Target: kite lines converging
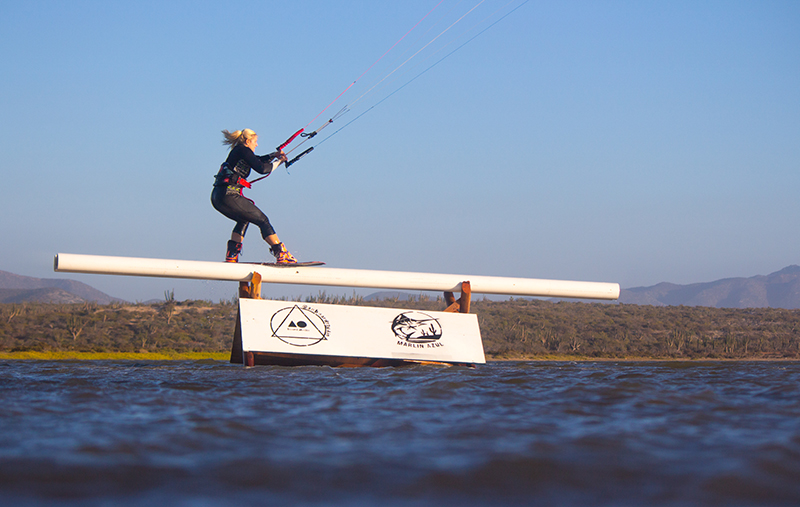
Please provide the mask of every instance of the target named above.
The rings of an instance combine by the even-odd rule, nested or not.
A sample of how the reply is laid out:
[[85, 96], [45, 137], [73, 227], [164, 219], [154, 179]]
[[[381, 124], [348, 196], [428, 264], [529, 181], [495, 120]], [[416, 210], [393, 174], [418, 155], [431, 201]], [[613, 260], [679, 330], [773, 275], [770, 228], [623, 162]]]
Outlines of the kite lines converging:
[[[304, 127], [296, 132], [277, 149], [282, 150], [298, 137], [303, 138], [300, 142], [285, 153], [290, 154], [347, 113], [358, 103], [371, 94], [388, 88], [390, 92], [367, 107], [355, 117], [312, 147], [308, 148], [285, 163], [287, 168], [304, 156], [420, 77], [443, 61], [525, 5], [530, 0], [509, 0], [489, 11], [492, 0], [481, 0], [462, 7], [463, 0], [457, 2], [445, 12], [438, 12], [445, 0], [439, 0], [433, 7], [327, 105]], [[400, 52], [391, 62], [385, 62], [385, 66], [367, 87], [351, 102], [343, 106], [312, 132], [305, 131], [335, 103], [344, 96], [371, 71], [393, 51]], [[406, 39], [414, 31], [421, 32], [414, 41]], [[424, 68], [425, 64], [441, 54], [445, 54]], [[462, 22], [476, 19], [468, 28]], [[402, 80], [416, 70], [418, 72], [409, 79]], [[448, 53], [444, 51], [454, 46]]]

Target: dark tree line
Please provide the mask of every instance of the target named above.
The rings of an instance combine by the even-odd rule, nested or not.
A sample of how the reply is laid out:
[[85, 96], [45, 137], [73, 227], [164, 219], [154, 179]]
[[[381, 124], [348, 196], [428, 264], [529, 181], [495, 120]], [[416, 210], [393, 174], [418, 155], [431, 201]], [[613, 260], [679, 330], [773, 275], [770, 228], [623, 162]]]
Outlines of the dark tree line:
[[643, 357], [685, 359], [711, 358], [717, 359], [768, 358], [800, 359], [800, 310], [763, 308], [753, 309], [722, 309], [705, 307], [624, 305], [531, 301], [508, 301], [503, 303], [483, 302], [476, 305], [486, 350], [503, 357], [555, 355], [572, 355], [599, 358]]
[[178, 302], [168, 298], [164, 303], [151, 305], [98, 305], [93, 303], [73, 304], [34, 304], [0, 305], [0, 351], [72, 351], [87, 352], [190, 351], [207, 352], [229, 350], [236, 316], [236, 306], [231, 303], [212, 304], [200, 301]]
[[[507, 301], [476, 300], [472, 302], [472, 312], [478, 316], [487, 358], [535, 358], [539, 357], [612, 358], [716, 359], [769, 358], [800, 359], [800, 310], [768, 309], [722, 309], [702, 307], [663, 307], [512, 299]], [[230, 350], [237, 309], [236, 302], [176, 301], [167, 293], [164, 302], [150, 305], [44, 304], [0, 304], [0, 351], [41, 351], [132, 352], [139, 351], [214, 352]], [[332, 297], [322, 293], [306, 302], [391, 307], [433, 311], [445, 308], [442, 299], [420, 296], [409, 301], [396, 299], [366, 301], [360, 297]]]

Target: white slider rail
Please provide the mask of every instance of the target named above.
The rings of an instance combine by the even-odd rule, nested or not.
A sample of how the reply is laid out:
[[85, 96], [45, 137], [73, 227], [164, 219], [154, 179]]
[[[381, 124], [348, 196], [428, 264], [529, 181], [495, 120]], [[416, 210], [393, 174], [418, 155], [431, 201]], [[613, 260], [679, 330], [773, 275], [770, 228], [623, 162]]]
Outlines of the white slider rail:
[[387, 271], [317, 267], [278, 267], [255, 264], [106, 256], [60, 253], [54, 257], [54, 271], [62, 272], [139, 276], [248, 282], [252, 280], [254, 273], [259, 273], [262, 283], [274, 283], [391, 289], [398, 290], [460, 292], [462, 281], [470, 281], [472, 293], [503, 295], [613, 300], [619, 298], [620, 288], [617, 283], [588, 282], [470, 275]]

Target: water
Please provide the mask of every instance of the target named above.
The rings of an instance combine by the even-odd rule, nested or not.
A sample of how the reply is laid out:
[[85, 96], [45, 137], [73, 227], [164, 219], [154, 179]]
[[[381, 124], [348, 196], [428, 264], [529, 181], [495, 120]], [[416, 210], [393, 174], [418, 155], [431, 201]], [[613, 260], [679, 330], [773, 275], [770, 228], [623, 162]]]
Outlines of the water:
[[474, 369], [431, 367], [356, 369], [258, 367], [249, 369], [216, 361], [154, 362], [96, 361], [7, 361], [0, 364], [0, 504], [17, 505], [378, 505], [800, 505], [800, 363], [615, 363], [526, 362], [494, 363]]

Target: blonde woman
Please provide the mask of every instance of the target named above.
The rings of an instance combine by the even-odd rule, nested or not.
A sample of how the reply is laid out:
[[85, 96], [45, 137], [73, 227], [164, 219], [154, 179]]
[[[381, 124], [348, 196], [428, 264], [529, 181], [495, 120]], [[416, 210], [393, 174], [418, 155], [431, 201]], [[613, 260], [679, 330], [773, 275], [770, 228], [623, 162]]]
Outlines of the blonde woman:
[[279, 239], [265, 214], [249, 199], [242, 195], [242, 188], [251, 188], [247, 180], [251, 169], [263, 175], [268, 175], [283, 162], [287, 160], [285, 154], [281, 151], [261, 156], [255, 155], [254, 151], [258, 144], [258, 135], [250, 129], [231, 131], [223, 130], [223, 144], [231, 146], [230, 152], [215, 178], [214, 188], [211, 195], [211, 201], [214, 208], [225, 216], [236, 222], [230, 239], [227, 244], [226, 262], [237, 262], [248, 225], [252, 223], [259, 227], [263, 238], [270, 246], [271, 251], [279, 264], [290, 264], [298, 262]]

